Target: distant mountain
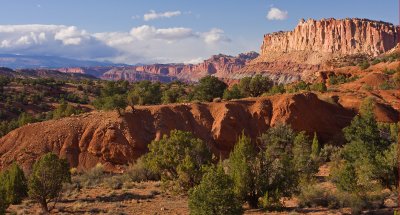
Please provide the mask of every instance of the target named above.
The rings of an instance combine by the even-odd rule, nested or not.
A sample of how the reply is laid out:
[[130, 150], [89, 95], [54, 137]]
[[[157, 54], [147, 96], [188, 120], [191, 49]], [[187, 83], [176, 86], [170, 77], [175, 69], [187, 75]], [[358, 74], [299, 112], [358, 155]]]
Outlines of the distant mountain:
[[30, 68], [51, 68], [74, 67], [84, 67], [107, 66], [122, 66], [122, 64], [115, 64], [108, 62], [89, 61], [83, 60], [79, 60], [54, 56], [32, 56], [26, 55], [4, 54], [0, 54], [0, 67], [6, 67], [15, 69]]
[[0, 68], [0, 76], [3, 76], [13, 78], [31, 79], [44, 78], [52, 78], [58, 80], [93, 80], [97, 78], [93, 76], [88, 74], [70, 73], [64, 73], [59, 71], [47, 69], [20, 69], [14, 70], [9, 68], [1, 67]]

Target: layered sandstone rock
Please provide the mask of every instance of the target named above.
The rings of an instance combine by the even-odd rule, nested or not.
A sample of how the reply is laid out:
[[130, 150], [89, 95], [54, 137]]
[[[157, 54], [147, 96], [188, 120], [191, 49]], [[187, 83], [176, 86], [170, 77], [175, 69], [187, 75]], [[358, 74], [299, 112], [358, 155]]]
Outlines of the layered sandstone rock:
[[126, 67], [120, 67], [114, 68], [104, 73], [101, 78], [109, 80], [126, 80], [131, 81], [150, 80], [167, 82], [168, 81], [172, 81], [178, 79], [185, 81], [197, 81], [201, 78], [207, 75], [213, 75], [222, 78], [234, 73], [242, 68], [250, 61], [258, 57], [258, 54], [254, 52], [248, 52], [250, 53], [241, 54], [235, 57], [226, 55], [215, 55], [199, 64], [161, 64], [145, 65]]
[[265, 60], [272, 60], [285, 54], [296, 53], [304, 55], [297, 58], [291, 58], [300, 62], [304, 62], [304, 58], [309, 63], [316, 64], [321, 63], [321, 60], [335, 56], [341, 56], [359, 54], [364, 54], [370, 56], [376, 56], [390, 50], [396, 46], [398, 33], [395, 25], [389, 23], [364, 19], [345, 19], [341, 20], [331, 19], [323, 19], [318, 21], [310, 19], [306, 21], [302, 19], [295, 29], [289, 32], [279, 32], [265, 35], [261, 50], [261, 57]]
[[153, 73], [141, 71], [142, 70], [135, 68], [137, 67], [126, 67], [120, 68], [122, 67], [118, 68], [114, 68], [104, 73], [101, 77], [102, 79], [107, 80], [115, 80], [113, 81], [122, 80], [127, 80], [133, 82], [147, 80], [155, 82], [155, 81], [159, 82], [168, 83], [177, 80], [177, 78], [173, 76], [171, 76], [160, 74], [156, 72]]

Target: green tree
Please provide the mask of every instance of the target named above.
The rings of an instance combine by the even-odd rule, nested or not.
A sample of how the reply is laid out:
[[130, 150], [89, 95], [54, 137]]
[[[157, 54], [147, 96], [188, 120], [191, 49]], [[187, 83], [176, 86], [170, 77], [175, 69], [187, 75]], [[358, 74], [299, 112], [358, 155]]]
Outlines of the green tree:
[[362, 207], [369, 206], [368, 200], [371, 193], [380, 193], [384, 188], [388, 188], [394, 190], [398, 184], [397, 151], [397, 144], [390, 136], [385, 134], [379, 127], [374, 116], [374, 105], [372, 99], [366, 99], [360, 107], [360, 114], [354, 118], [349, 126], [343, 129], [346, 138], [348, 142], [341, 150], [331, 164], [331, 175], [333, 181], [341, 191], [351, 194], [359, 202], [363, 202]]
[[149, 151], [145, 156], [145, 163], [151, 171], [161, 174], [162, 179], [167, 182], [172, 182], [177, 191], [185, 191], [192, 187], [200, 182], [202, 175], [202, 167], [211, 163], [211, 154], [206, 144], [199, 139], [193, 137], [192, 133], [176, 130], [171, 131], [169, 136], [164, 135], [162, 139], [157, 141], [153, 141], [148, 145]]
[[195, 87], [193, 99], [203, 101], [212, 101], [214, 97], [215, 98], [222, 98], [225, 90], [227, 86], [224, 82], [213, 76], [208, 76], [204, 77], [199, 80], [199, 84]]
[[296, 170], [293, 159], [293, 144], [295, 137], [295, 132], [287, 125], [281, 124], [269, 129], [266, 133], [261, 135], [259, 139], [263, 150], [262, 173], [262, 177], [268, 178], [263, 186], [263, 194], [262, 205], [265, 207], [281, 207], [280, 199], [283, 197], [289, 197], [293, 194], [298, 191], [299, 177], [299, 172]]
[[258, 199], [260, 196], [260, 187], [258, 187], [260, 180], [258, 172], [257, 158], [257, 154], [255, 149], [251, 142], [251, 139], [242, 134], [239, 138], [234, 148], [229, 157], [229, 171], [228, 169], [229, 174], [233, 180], [234, 184], [233, 190], [235, 194], [239, 199], [243, 201], [247, 201], [251, 207], [255, 208], [258, 204]]
[[136, 83], [133, 87], [133, 89], [129, 91], [128, 96], [128, 104], [133, 105], [143, 105], [156, 104], [160, 104], [162, 95], [161, 92], [161, 85], [159, 82], [155, 83], [153, 83], [149, 81], [143, 81]]
[[237, 99], [243, 98], [243, 97], [239, 88], [237, 84], [236, 84], [230, 89], [227, 88], [224, 92], [223, 97], [223, 98], [228, 100]]
[[2, 186], [5, 193], [5, 197], [7, 202], [10, 204], [17, 204], [21, 203], [22, 199], [27, 196], [27, 182], [24, 173], [20, 167], [15, 163], [13, 165], [2, 174], [1, 181], [4, 183], [0, 186]]
[[28, 186], [28, 193], [31, 198], [36, 201], [40, 204], [44, 212], [49, 213], [48, 202], [54, 202], [54, 204], [58, 201], [62, 188], [63, 183], [69, 183], [71, 180], [71, 176], [69, 170], [69, 166], [66, 160], [58, 158], [56, 154], [48, 153], [35, 162], [33, 166], [32, 172], [29, 179]]
[[243, 95], [247, 97], [251, 96], [252, 97], [257, 97], [269, 91], [273, 85], [273, 82], [267, 77], [265, 77], [259, 74], [258, 74], [253, 77], [246, 77], [240, 80], [239, 87], [242, 94]]
[[321, 148], [320, 147], [317, 134], [318, 133], [314, 132], [314, 135], [312, 143], [312, 148], [311, 153], [312, 157], [316, 158], [317, 157], [319, 156]]
[[117, 95], [119, 94], [111, 96], [104, 97], [100, 97], [93, 101], [93, 105], [94, 105], [96, 109], [105, 110], [121, 109], [125, 108], [127, 104], [125, 95]]
[[163, 91], [161, 100], [163, 104], [177, 103], [178, 102], [186, 96], [184, 88], [183, 87], [182, 88], [180, 83], [176, 84], [178, 85], [173, 85], [169, 87], [171, 88], [166, 89]]
[[300, 174], [300, 178], [303, 183], [310, 183], [312, 176], [318, 172], [319, 162], [319, 153], [313, 156], [312, 149], [312, 145], [309, 137], [304, 131], [297, 134], [294, 140], [293, 147], [293, 161], [296, 171]]
[[203, 177], [200, 184], [194, 187], [189, 193], [189, 204], [190, 214], [195, 215], [207, 215], [211, 214], [216, 215], [222, 215], [229, 214], [234, 215], [239, 214], [243, 214], [242, 205], [240, 201], [236, 199], [234, 191], [232, 188], [234, 184], [228, 175], [226, 175], [221, 164], [216, 167], [210, 167]]

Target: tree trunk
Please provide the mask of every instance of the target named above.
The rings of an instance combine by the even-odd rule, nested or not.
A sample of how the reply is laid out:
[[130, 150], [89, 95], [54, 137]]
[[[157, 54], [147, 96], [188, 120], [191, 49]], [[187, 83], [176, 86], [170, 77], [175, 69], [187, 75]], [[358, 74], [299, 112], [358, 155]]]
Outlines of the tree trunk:
[[45, 200], [41, 200], [40, 204], [42, 209], [45, 214], [49, 214], [49, 209], [48, 208], [47, 201]]
[[258, 197], [255, 195], [251, 195], [249, 198], [248, 203], [251, 209], [252, 208], [258, 208]]

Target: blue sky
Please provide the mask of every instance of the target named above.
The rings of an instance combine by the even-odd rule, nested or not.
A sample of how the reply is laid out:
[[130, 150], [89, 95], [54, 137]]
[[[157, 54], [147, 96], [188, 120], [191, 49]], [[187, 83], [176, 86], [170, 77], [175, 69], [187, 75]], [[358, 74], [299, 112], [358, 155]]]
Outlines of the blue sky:
[[[213, 54], [224, 53], [233, 55], [251, 50], [258, 51], [262, 41], [263, 34], [276, 31], [293, 29], [301, 18], [313, 18], [317, 19], [333, 17], [337, 18], [356, 17], [387, 21], [397, 24], [398, 20], [398, 0], [252, 0], [69, 0], [0, 0], [0, 53], [9, 53], [43, 55], [55, 55], [73, 58], [107, 60], [126, 63], [181, 62], [196, 62], [206, 58]], [[275, 11], [268, 20], [267, 15], [271, 10]]]

